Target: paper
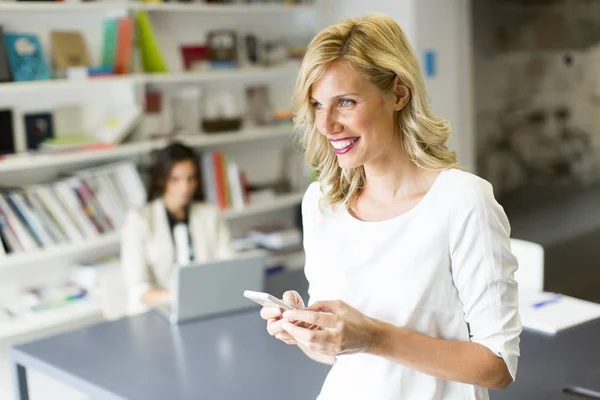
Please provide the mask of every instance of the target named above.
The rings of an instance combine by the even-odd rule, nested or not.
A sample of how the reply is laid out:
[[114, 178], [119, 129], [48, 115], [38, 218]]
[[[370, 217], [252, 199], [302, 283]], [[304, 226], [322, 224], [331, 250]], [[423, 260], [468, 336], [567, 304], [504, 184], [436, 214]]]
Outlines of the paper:
[[519, 309], [524, 328], [540, 331], [545, 333], [554, 334], [568, 328], [576, 326], [595, 319], [600, 318], [600, 304], [590, 302], [558, 294], [546, 292], [537, 292], [519, 291], [520, 305]]

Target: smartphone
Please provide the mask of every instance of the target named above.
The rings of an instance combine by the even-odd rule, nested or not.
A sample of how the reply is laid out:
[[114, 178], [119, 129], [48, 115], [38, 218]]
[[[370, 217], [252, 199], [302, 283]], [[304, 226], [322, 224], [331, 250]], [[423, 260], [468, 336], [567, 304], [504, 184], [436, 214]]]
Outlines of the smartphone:
[[253, 301], [263, 306], [268, 307], [277, 307], [281, 308], [285, 310], [293, 310], [294, 308], [285, 303], [281, 300], [267, 293], [245, 290], [244, 292], [244, 296]]

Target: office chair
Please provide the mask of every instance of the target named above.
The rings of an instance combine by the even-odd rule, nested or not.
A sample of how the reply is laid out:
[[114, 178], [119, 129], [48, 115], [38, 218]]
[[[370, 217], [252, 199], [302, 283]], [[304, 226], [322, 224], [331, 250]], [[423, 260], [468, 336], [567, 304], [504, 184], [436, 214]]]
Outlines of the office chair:
[[519, 267], [515, 274], [515, 278], [519, 285], [519, 289], [523, 289], [531, 291], [543, 291], [544, 283], [544, 250], [542, 246], [536, 243], [518, 239], [511, 238], [511, 248], [518, 261]]

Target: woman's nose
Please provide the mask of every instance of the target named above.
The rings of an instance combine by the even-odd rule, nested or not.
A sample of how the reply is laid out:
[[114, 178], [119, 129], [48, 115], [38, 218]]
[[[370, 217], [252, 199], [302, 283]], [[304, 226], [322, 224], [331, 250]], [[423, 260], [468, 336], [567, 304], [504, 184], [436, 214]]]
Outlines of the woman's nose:
[[331, 112], [327, 111], [322, 117], [321, 125], [318, 130], [324, 135], [331, 135], [340, 132], [343, 128], [342, 124], [338, 121], [336, 116], [335, 111]]

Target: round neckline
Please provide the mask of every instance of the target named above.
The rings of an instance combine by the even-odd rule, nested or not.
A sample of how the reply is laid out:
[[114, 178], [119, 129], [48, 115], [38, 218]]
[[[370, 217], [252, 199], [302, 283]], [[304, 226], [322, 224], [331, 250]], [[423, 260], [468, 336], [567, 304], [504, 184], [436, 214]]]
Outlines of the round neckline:
[[408, 218], [412, 214], [417, 211], [428, 198], [431, 197], [432, 193], [438, 184], [442, 176], [445, 172], [449, 171], [449, 169], [442, 169], [438, 175], [435, 179], [433, 183], [418, 203], [411, 208], [405, 212], [399, 215], [386, 219], [379, 221], [366, 221], [359, 219], [352, 215], [344, 203], [344, 212], [349, 219], [355, 223], [367, 225], [371, 225], [384, 224], [394, 222], [403, 219]]

